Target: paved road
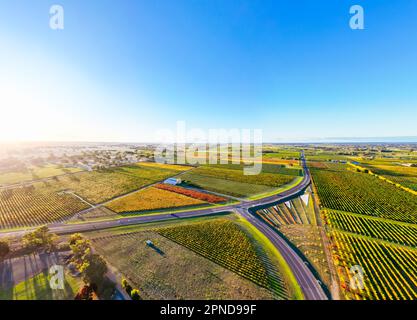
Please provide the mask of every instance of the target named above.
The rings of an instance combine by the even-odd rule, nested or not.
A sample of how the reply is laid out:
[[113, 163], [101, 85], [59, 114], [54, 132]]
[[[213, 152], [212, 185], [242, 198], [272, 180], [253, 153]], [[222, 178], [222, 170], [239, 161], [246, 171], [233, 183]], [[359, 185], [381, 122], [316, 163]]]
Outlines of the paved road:
[[235, 206], [237, 212], [241, 215], [266, 236], [274, 245], [281, 254], [288, 264], [301, 288], [306, 299], [309, 300], [326, 300], [328, 299], [320, 285], [315, 277], [305, 264], [303, 260], [298, 256], [285, 240], [281, 237], [267, 224], [253, 215], [254, 212], [259, 208], [268, 206], [287, 201], [303, 193], [310, 184], [311, 180], [310, 174], [305, 161], [304, 154], [302, 154], [302, 161], [304, 172], [304, 177], [301, 183], [289, 190], [273, 196]]
[[[302, 154], [302, 163], [304, 171], [304, 176], [302, 181], [296, 186], [286, 191], [279, 194], [253, 201], [247, 201], [236, 204], [214, 208], [195, 210], [183, 212], [134, 217], [116, 220], [62, 225], [53, 225], [49, 227], [51, 231], [57, 234], [69, 234], [77, 232], [82, 232], [98, 230], [120, 226], [124, 226], [175, 219], [194, 217], [230, 212], [235, 210], [244, 217], [263, 233], [277, 248], [291, 268], [304, 294], [307, 299], [318, 300], [327, 299], [326, 295], [312, 273], [306, 266], [302, 260], [284, 240], [263, 221], [255, 217], [252, 213], [259, 208], [273, 205], [290, 200], [304, 192], [311, 182], [310, 174], [305, 161], [304, 154]], [[0, 237], [4, 236], [6, 237], [21, 236], [28, 231], [14, 231], [6, 233], [0, 233]]]
[[[190, 211], [188, 212], [180, 212], [173, 214], [168, 213], [166, 214], [160, 214], [128, 218], [124, 218], [116, 220], [93, 222], [88, 222], [60, 225], [62, 224], [52, 225], [48, 226], [51, 232], [61, 235], [63, 234], [67, 234], [105, 229], [121, 226], [126, 226], [167, 220], [211, 215], [218, 213], [224, 213], [233, 211], [234, 205], [220, 207]], [[27, 230], [23, 230], [0, 233], [0, 237], [19, 237], [27, 233], [29, 229]]]
[[240, 214], [268, 238], [281, 254], [288, 264], [301, 288], [304, 295], [307, 300], [327, 300], [327, 297], [317, 280], [302, 260], [288, 244], [285, 240], [280, 237], [272, 228], [259, 219], [250, 214], [248, 210], [239, 208], [235, 210]]
[[304, 157], [304, 153], [302, 153], [302, 164], [304, 173], [303, 180], [298, 184], [294, 187], [288, 190], [272, 196], [267, 197], [254, 201], [247, 202], [243, 203], [240, 207], [248, 209], [251, 211], [257, 210], [259, 208], [265, 207], [269, 207], [275, 204], [284, 202], [290, 200], [299, 195], [301, 195], [310, 184], [311, 180], [310, 172], [309, 171]]

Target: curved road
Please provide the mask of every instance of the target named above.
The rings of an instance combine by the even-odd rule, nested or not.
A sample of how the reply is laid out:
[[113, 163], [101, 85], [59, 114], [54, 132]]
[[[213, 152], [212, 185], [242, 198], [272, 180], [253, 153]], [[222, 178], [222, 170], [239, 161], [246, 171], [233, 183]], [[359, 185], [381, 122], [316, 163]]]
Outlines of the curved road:
[[308, 300], [327, 300], [328, 298], [324, 292], [319, 282], [304, 262], [281, 236], [277, 233], [267, 224], [252, 214], [254, 212], [258, 209], [265, 207], [269, 207], [275, 204], [287, 201], [302, 194], [311, 182], [311, 177], [305, 160], [304, 153], [302, 153], [302, 161], [304, 176], [302, 182], [293, 188], [282, 193], [245, 204], [236, 206], [236, 211], [241, 215], [266, 236], [282, 255], [291, 269], [297, 281], [301, 288], [305, 298]]
[[[302, 194], [309, 185], [311, 181], [310, 174], [305, 161], [304, 154], [302, 152], [302, 163], [304, 171], [304, 175], [303, 180], [299, 184], [292, 188], [279, 194], [253, 201], [245, 201], [238, 204], [213, 208], [189, 211], [172, 214], [162, 214], [134, 217], [108, 221], [90, 222], [77, 224], [55, 225], [49, 226], [50, 231], [57, 234], [67, 234], [105, 229], [115, 227], [185, 218], [210, 215], [235, 211], [246, 219], [268, 238], [281, 254], [288, 264], [301, 288], [306, 299], [311, 300], [324, 300], [328, 299], [318, 281], [302, 260], [286, 242], [267, 224], [263, 221], [255, 217], [252, 213], [261, 208], [273, 205], [290, 200]], [[4, 237], [21, 236], [27, 232], [26, 230], [19, 230], [10, 232], [0, 233], [0, 237]]]

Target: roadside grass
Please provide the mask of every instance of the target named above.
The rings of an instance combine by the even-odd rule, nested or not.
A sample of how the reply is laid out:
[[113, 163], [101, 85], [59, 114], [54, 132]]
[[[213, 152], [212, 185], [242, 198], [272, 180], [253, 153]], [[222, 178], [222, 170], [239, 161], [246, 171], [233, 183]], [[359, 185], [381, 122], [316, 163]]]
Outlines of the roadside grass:
[[324, 284], [329, 287], [331, 283], [331, 276], [328, 262], [324, 250], [323, 243], [319, 227], [312, 225], [304, 225], [293, 224], [289, 225], [284, 225], [279, 228], [279, 230], [301, 253], [309, 262]]
[[83, 213], [71, 220], [67, 221], [67, 223], [71, 223], [70, 222], [79, 220], [80, 221], [90, 221], [96, 219], [115, 219], [122, 218], [123, 216], [112, 211], [104, 206], [98, 206], [100, 207], [93, 208], [87, 212]]
[[141, 216], [149, 216], [165, 214], [172, 214], [184, 212], [188, 212], [198, 210], [211, 209], [217, 206], [222, 206], [220, 205], [215, 205], [207, 203], [203, 203], [199, 204], [195, 204], [186, 206], [179, 206], [175, 207], [171, 206], [166, 208], [159, 208], [150, 210], [132, 211], [117, 213], [123, 218], [131, 218]]
[[25, 231], [29, 231], [33, 229], [35, 227], [16, 227], [12, 228], [8, 228], [0, 229], [0, 235], [4, 233], [14, 232]]
[[[232, 204], [237, 202], [225, 204], [203, 205], [198, 207], [194, 206], [189, 208], [182, 208], [174, 210], [169, 208], [164, 210], [149, 211], [143, 212], [134, 212], [123, 214], [118, 214], [110, 215], [109, 218], [103, 218], [99, 217], [95, 218], [88, 218], [84, 220], [70, 220], [65, 223], [67, 224], [73, 225], [76, 224], [82, 224], [88, 222], [102, 222], [116, 220], [120, 220], [134, 218], [140, 216], [142, 217], [147, 216], [155, 216], [163, 214], [173, 214], [183, 212], [188, 212], [198, 210], [210, 209], [217, 208], [226, 207]], [[213, 215], [222, 214], [220, 213], [216, 213], [212, 214], [210, 213], [205, 216]], [[181, 218], [181, 220], [188, 219], [190, 218]], [[17, 231], [20, 229], [15, 229], [12, 231]]]
[[196, 217], [192, 217], [177, 219], [164, 220], [155, 222], [146, 222], [146, 223], [127, 226], [119, 226], [100, 230], [84, 232], [85, 235], [92, 238], [97, 237], [105, 237], [105, 236], [122, 234], [133, 233], [165, 226], [180, 225], [204, 221], [208, 221], [217, 219], [221, 217], [223, 218], [227, 218], [232, 220], [236, 220], [237, 216], [231, 212], [225, 212], [204, 216]]
[[280, 193], [284, 192], [293, 188], [302, 182], [303, 178], [304, 177], [295, 177], [293, 181], [279, 188], [274, 189], [268, 192], [259, 194], [252, 196], [248, 197], [247, 200], [257, 200], [271, 196], [276, 195]]
[[75, 278], [67, 274], [65, 274], [64, 290], [52, 290], [50, 287], [50, 278], [47, 271], [41, 273], [18, 284], [12, 288], [0, 291], [0, 300], [73, 300], [78, 290], [82, 284], [82, 280], [79, 278]]
[[255, 238], [262, 246], [269, 256], [273, 257], [276, 261], [280, 271], [284, 279], [288, 286], [289, 294], [290, 297], [295, 300], [304, 300], [304, 296], [300, 287], [291, 269], [281, 254], [269, 240], [264, 234], [263, 234], [255, 227], [245, 219], [239, 217], [240, 222], [249, 230]]

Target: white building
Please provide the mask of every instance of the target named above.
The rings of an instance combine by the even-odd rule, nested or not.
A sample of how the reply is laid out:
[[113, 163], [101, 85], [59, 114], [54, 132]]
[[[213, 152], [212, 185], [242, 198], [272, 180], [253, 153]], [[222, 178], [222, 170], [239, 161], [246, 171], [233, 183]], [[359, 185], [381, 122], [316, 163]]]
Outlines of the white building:
[[178, 178], [169, 178], [164, 181], [165, 184], [176, 185], [181, 184], [182, 180]]

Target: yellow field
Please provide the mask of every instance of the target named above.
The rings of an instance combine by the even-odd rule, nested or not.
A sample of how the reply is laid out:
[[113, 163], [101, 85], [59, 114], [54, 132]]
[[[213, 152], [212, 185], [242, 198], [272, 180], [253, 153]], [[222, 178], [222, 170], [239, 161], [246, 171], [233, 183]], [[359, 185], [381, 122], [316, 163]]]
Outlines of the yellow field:
[[374, 168], [376, 168], [375, 173], [389, 175], [397, 175], [408, 176], [417, 177], [417, 167], [410, 167], [398, 165], [373, 165]]
[[[299, 167], [299, 161], [297, 160], [291, 160], [276, 158], [268, 158], [262, 157], [260, 160], [255, 158], [256, 159], [250, 158], [239, 158], [235, 159], [231, 156], [227, 157], [225, 156], [220, 157], [222, 158], [217, 159], [219, 164], [221, 160], [230, 163], [234, 160], [238, 162], [243, 162], [248, 165], [255, 163], [273, 164], [280, 165], [284, 165], [288, 167]], [[192, 156], [187, 158], [187, 160], [200, 160], [202, 161], [203, 162], [199, 164], [209, 164], [207, 157], [204, 157]], [[201, 160], [206, 160], [205, 163]]]
[[188, 166], [177, 165], [169, 164], [163, 164], [152, 162], [139, 162], [141, 163], [137, 163], [137, 165], [142, 166], [152, 167], [156, 168], [167, 169], [178, 171], [186, 171], [191, 169], [194, 167]]
[[180, 207], [205, 204], [206, 202], [169, 191], [159, 189], [152, 187], [138, 191], [135, 193], [111, 202], [107, 205], [108, 208], [118, 213], [123, 213], [161, 209]]
[[277, 159], [269, 158], [271, 159], [264, 159], [263, 158], [262, 163], [266, 164], [270, 164], [283, 165], [290, 166], [299, 167], [299, 161], [295, 160], [291, 160]]

